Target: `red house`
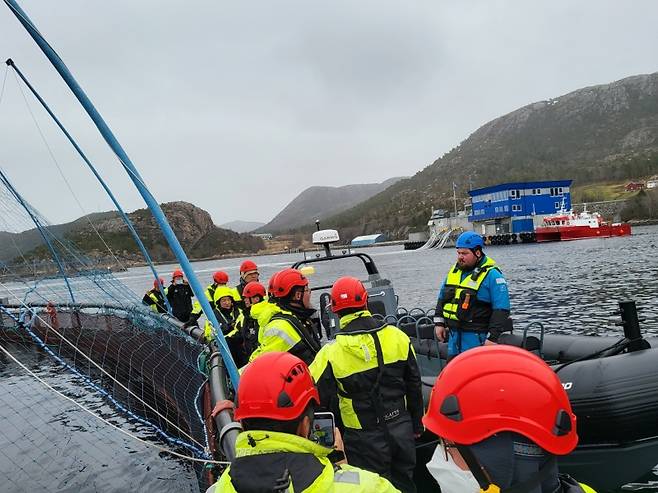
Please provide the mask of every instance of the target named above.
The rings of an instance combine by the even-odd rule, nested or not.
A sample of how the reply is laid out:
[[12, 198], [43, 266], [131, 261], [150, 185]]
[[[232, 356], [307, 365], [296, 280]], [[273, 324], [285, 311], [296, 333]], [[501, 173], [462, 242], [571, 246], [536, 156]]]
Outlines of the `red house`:
[[630, 182], [624, 187], [625, 191], [629, 192], [634, 191], [638, 191], [644, 189], [645, 185], [644, 183], [640, 182]]

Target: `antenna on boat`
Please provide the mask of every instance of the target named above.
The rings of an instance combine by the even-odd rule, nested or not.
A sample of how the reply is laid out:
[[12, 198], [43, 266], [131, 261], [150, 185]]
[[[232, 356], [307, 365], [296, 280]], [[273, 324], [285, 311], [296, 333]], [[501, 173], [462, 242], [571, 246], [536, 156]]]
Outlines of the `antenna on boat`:
[[167, 220], [157, 201], [146, 186], [143, 179], [114, 135], [91, 101], [75, 79], [60, 57], [45, 39], [15, 0], [3, 0], [46, 56], [81, 104], [96, 126], [106, 142], [116, 155], [151, 211], [171, 249], [175, 254], [206, 317], [211, 323], [215, 329], [215, 336], [233, 386], [237, 389], [239, 378], [237, 367], [232, 357], [219, 323], [206, 297], [202, 286], [199, 282], [189, 260]]
[[331, 244], [339, 241], [340, 239], [339, 235], [337, 230], [330, 229], [324, 230], [320, 230], [320, 220], [315, 221], [317, 231], [313, 233], [312, 238], [313, 245], [314, 244], [322, 245], [324, 249], [326, 257], [332, 257], [332, 253], [330, 247]]

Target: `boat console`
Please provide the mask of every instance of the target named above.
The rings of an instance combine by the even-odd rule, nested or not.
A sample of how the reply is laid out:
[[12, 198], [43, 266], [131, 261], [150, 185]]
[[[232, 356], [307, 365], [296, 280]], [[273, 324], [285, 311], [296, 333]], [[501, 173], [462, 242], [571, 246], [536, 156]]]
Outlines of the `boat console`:
[[[318, 256], [314, 258], [306, 258], [293, 264], [293, 268], [302, 270], [331, 262], [338, 263], [347, 259], [355, 259], [361, 262], [363, 270], [356, 272], [350, 272], [344, 273], [358, 278], [362, 281], [368, 292], [368, 307], [372, 314], [383, 322], [395, 323], [397, 319], [398, 307], [396, 295], [391, 281], [381, 276], [372, 257], [364, 253], [355, 253], [349, 252], [336, 255], [331, 251], [330, 245], [340, 240], [337, 230], [318, 230], [313, 235], [313, 243], [320, 245], [324, 248], [325, 256]], [[334, 278], [331, 283], [311, 286], [312, 291], [320, 292], [320, 321], [328, 339], [333, 338], [338, 328], [339, 319], [331, 310], [331, 297], [329, 291], [333, 285]]]

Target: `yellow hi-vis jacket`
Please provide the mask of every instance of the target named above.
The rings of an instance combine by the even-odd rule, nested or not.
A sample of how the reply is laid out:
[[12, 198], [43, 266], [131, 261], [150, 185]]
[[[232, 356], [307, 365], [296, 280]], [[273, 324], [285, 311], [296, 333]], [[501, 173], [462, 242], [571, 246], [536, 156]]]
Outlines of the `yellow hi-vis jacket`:
[[238, 435], [236, 442], [236, 458], [224, 472], [217, 483], [207, 490], [207, 493], [236, 493], [240, 491], [270, 491], [274, 484], [284, 476], [284, 472], [288, 470], [290, 485], [284, 490], [288, 493], [400, 493], [389, 481], [374, 473], [345, 464], [338, 466], [333, 465], [327, 456], [333, 451], [300, 436], [283, 433], [266, 431], [244, 431]]
[[[149, 290], [144, 297], [143, 302], [149, 306], [151, 311], [158, 313], [167, 313], [166, 304], [161, 297], [159, 290], [157, 291], [157, 295], [155, 290]], [[166, 297], [167, 288], [165, 286], [164, 291]]]
[[321, 346], [315, 339], [307, 326], [290, 311], [284, 309], [279, 306], [268, 301], [263, 301], [251, 307], [251, 317], [257, 320], [259, 327], [258, 340], [259, 344], [249, 358], [250, 362], [262, 354], [275, 351], [289, 352], [302, 359], [308, 366], [319, 350]]
[[[414, 431], [418, 433], [423, 431], [421, 420], [423, 413], [422, 384], [413, 348], [409, 337], [397, 327], [390, 325], [383, 326], [372, 317], [370, 311], [364, 310], [340, 317], [340, 330], [333, 341], [323, 346], [309, 367], [310, 371], [318, 386], [322, 405], [326, 406], [337, 393], [342, 421], [346, 428], [370, 430], [376, 429], [381, 420], [387, 421], [409, 412]], [[379, 352], [374, 338], [378, 339], [383, 361], [379, 361]]]
[[[220, 286], [216, 286], [212, 293], [213, 297], [211, 304], [220, 323], [224, 322], [226, 318], [221, 316], [219, 302], [222, 297], [230, 297], [233, 301], [235, 308], [234, 289], [226, 285], [222, 285]], [[227, 327], [223, 327], [223, 332], [227, 337], [235, 335], [234, 328], [235, 320], [241, 314], [240, 310], [234, 308], [236, 317], [226, 321], [231, 325]], [[207, 320], [204, 329], [204, 338], [209, 341], [213, 339], [212, 328], [213, 330], [212, 324]], [[206, 296], [208, 296], [208, 290], [206, 290]]]

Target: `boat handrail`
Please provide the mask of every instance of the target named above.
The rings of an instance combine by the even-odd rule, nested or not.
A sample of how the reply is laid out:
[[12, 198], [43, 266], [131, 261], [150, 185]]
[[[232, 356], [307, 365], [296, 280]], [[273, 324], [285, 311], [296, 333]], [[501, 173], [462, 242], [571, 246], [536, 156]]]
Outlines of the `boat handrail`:
[[342, 255], [335, 255], [328, 257], [321, 257], [301, 260], [293, 264], [291, 268], [298, 269], [304, 265], [335, 260], [355, 257], [361, 260], [365, 267], [368, 274], [372, 276], [373, 275], [380, 274], [372, 258], [367, 254], [359, 252], [360, 253], [349, 253]]

